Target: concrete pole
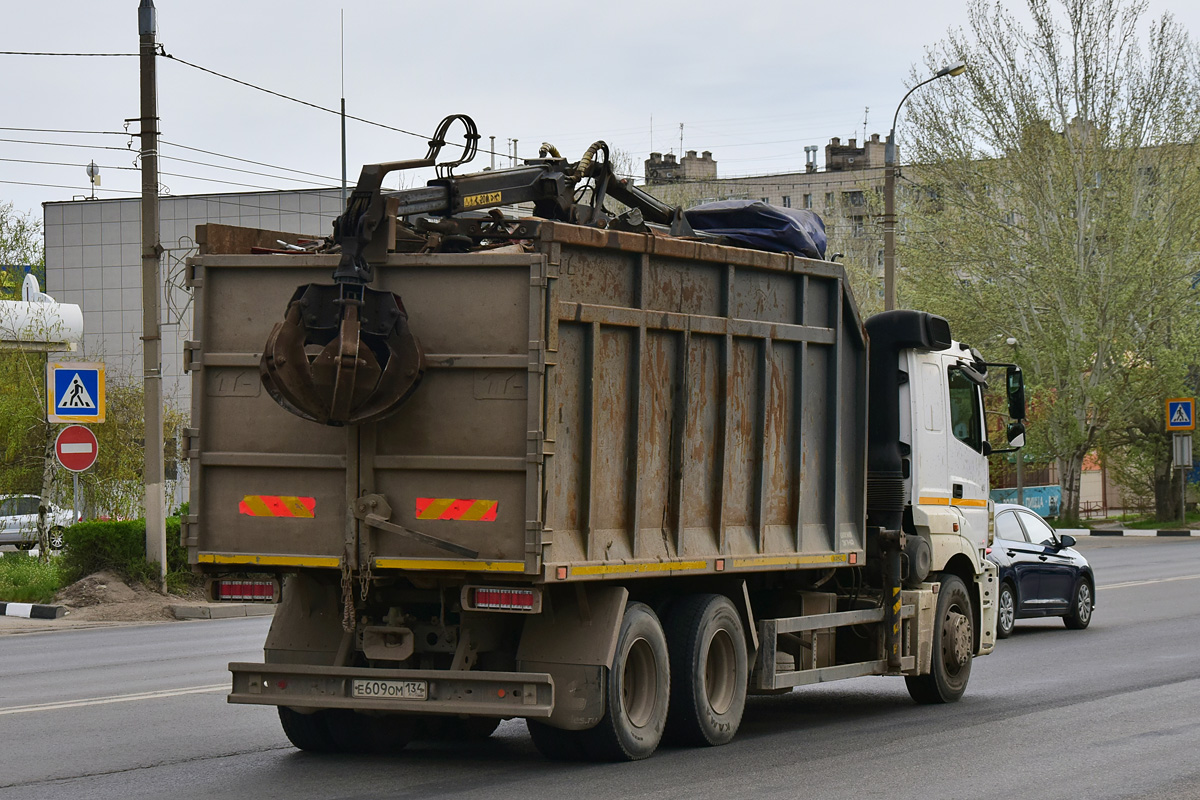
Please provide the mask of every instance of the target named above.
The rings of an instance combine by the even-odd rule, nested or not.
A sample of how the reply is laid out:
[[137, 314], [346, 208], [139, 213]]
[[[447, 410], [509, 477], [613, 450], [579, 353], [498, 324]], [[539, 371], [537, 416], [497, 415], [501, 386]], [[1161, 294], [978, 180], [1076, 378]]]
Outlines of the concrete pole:
[[166, 589], [167, 552], [165, 528], [163, 406], [162, 391], [159, 268], [161, 251], [159, 222], [156, 79], [156, 12], [153, 0], [141, 0], [138, 12], [140, 53], [142, 196], [141, 203], [142, 243], [143, 344], [144, 358], [143, 376], [144, 388], [144, 499], [146, 526], [146, 558], [159, 563], [159, 582], [161, 591]]

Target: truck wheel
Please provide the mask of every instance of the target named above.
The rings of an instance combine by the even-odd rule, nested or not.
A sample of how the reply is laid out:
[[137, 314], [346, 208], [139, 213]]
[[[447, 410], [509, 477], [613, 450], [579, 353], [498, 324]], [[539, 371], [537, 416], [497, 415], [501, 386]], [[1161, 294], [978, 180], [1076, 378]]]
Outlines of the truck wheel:
[[1077, 580], [1072, 596], [1071, 610], [1064, 618], [1065, 626], [1069, 629], [1081, 630], [1087, 628], [1090, 623], [1093, 607], [1093, 594], [1091, 585], [1083, 576]]
[[961, 579], [953, 575], [943, 575], [938, 596], [936, 615], [933, 633], [931, 675], [906, 676], [907, 688], [913, 700], [922, 704], [937, 704], [957, 701], [965, 691], [970, 674], [974, 644], [972, 611], [970, 597]]
[[526, 724], [536, 749], [548, 760], [557, 761], [583, 761], [586, 757], [581, 731], [559, 729], [532, 719], [526, 719]]
[[745, 706], [748, 678], [748, 661], [744, 631], [738, 612], [729, 599], [720, 595], [708, 594], [688, 597], [674, 606], [666, 624], [671, 668], [671, 698], [666, 731], [669, 740], [696, 746], [725, 744], [733, 738], [740, 724]]
[[411, 716], [393, 714], [376, 716], [358, 713], [348, 709], [330, 709], [327, 713], [326, 722], [336, 752], [351, 754], [383, 754], [397, 752], [403, 749], [413, 737], [415, 722]]
[[654, 752], [661, 740], [667, 716], [670, 693], [669, 655], [665, 636], [660, 621], [649, 607], [641, 603], [629, 603], [623, 616], [612, 666], [605, 678], [606, 712], [596, 727], [581, 732], [585, 750], [592, 759], [603, 761], [630, 761], [646, 758]]
[[1008, 582], [1004, 582], [1001, 586], [998, 602], [996, 635], [998, 639], [1008, 638], [1012, 633], [1015, 625], [1016, 613], [1016, 603], [1015, 594], [1012, 587]]
[[495, 731], [501, 722], [500, 718], [480, 717], [462, 717], [445, 715], [423, 717], [420, 721], [418, 738], [439, 741], [476, 741], [489, 738]]
[[290, 708], [279, 706], [278, 711], [279, 718], [285, 734], [290, 742], [299, 749], [310, 752], [325, 753], [338, 752], [331, 735], [326, 723], [326, 712], [322, 711], [306, 714], [295, 711]]

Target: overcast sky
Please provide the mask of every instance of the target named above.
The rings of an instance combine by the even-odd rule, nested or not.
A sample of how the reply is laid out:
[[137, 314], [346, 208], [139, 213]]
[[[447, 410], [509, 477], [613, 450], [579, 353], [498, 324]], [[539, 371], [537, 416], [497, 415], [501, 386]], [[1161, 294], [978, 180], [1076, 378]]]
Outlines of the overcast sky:
[[[158, 39], [167, 52], [187, 61], [314, 104], [336, 109], [343, 90], [339, 15], [344, 14], [344, 92], [348, 113], [427, 136], [445, 114], [464, 113], [476, 119], [485, 149], [494, 135], [501, 160], [516, 137], [520, 156], [534, 156], [539, 143], [550, 140], [572, 161], [596, 138], [630, 154], [638, 167], [652, 149], [664, 152], [684, 150], [712, 150], [721, 177], [802, 170], [805, 145], [825, 145], [833, 136], [861, 138], [864, 131], [886, 135], [892, 115], [927, 47], [967, 21], [963, 0], [820, 2], [610, 0], [606, 2], [428, 3], [371, 0], [263, 2], [259, 0], [158, 0]], [[170, 195], [338, 185], [341, 171], [338, 117], [268, 95], [165, 59], [158, 59], [159, 111], [163, 139], [162, 182]], [[118, 131], [138, 112], [138, 59], [0, 56], [6, 128]], [[100, 197], [134, 197], [141, 187], [138, 175], [126, 136], [55, 133], [0, 129], [0, 200], [41, 216], [41, 203], [88, 194], [85, 165], [92, 160], [101, 167]], [[137, 0], [5, 0], [0, 50], [96, 53], [137, 53]], [[424, 156], [424, 139], [352, 121], [347, 124], [350, 185], [363, 163]], [[1169, 11], [1196, 36], [1200, 34], [1200, 4], [1193, 0], [1149, 0], [1149, 17]], [[178, 158], [269, 174], [258, 175], [190, 163]], [[7, 141], [89, 144], [93, 149]], [[481, 151], [472, 167], [487, 167], [490, 158]]]

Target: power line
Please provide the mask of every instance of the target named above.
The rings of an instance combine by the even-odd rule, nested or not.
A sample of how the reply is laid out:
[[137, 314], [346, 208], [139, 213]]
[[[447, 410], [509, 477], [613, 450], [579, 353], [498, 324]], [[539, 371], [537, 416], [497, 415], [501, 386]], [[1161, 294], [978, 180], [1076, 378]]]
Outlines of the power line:
[[72, 53], [50, 52], [7, 51], [0, 51], [0, 55], [33, 56], [79, 57], [136, 57], [140, 54], [134, 53]]
[[327, 176], [266, 163], [184, 145], [160, 138], [159, 143], [182, 149], [255, 165], [309, 176], [340, 183], [340, 180]]
[[70, 134], [88, 134], [109, 135], [132, 136], [137, 135], [126, 131], [107, 131], [85, 130], [59, 129], [28, 128], [14, 127], [0, 127], [0, 130], [8, 131], [27, 132], [61, 133]]
[[[6, 184], [32, 186], [44, 188], [56, 188], [76, 190], [85, 192], [90, 191], [92, 187], [81, 187], [68, 185], [50, 184], [35, 182], [31, 182], [4, 180], [0, 180], [0, 183]], [[105, 188], [96, 187], [98, 191], [117, 192], [138, 195], [140, 191]]]
[[113, 146], [99, 145], [91, 145], [70, 143], [52, 142], [46, 142], [31, 140], [0, 138], [0, 142], [16, 143], [49, 146], [55, 146], [85, 149], [92, 149], [113, 150], [125, 152], [130, 152], [130, 148]]
[[[187, 61], [170, 54], [162, 48], [159, 55], [184, 65], [229, 81], [293, 102], [340, 117], [341, 111], [329, 108], [307, 101], [303, 100], [245, 81]], [[347, 114], [345, 118], [423, 139], [428, 140], [429, 136], [352, 115]]]

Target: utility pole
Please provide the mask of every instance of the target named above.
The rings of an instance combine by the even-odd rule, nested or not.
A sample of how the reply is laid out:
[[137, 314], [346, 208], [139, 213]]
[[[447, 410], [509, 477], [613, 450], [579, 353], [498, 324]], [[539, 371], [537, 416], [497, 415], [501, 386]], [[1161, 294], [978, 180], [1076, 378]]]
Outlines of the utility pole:
[[163, 414], [159, 282], [160, 243], [158, 184], [158, 140], [156, 92], [156, 12], [153, 0], [141, 0], [138, 12], [140, 47], [140, 123], [142, 174], [141, 216], [142, 234], [143, 351], [144, 413], [144, 499], [146, 526], [146, 558], [159, 563], [159, 582], [161, 591], [166, 589], [167, 552], [165, 527]]

